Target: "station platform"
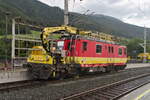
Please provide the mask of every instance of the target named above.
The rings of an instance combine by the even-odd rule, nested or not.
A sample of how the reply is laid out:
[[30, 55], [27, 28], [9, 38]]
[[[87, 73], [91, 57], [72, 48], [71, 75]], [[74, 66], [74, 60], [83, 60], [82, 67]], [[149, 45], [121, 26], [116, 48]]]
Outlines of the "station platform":
[[120, 100], [150, 100], [150, 83], [148, 84], [143, 86], [137, 89], [130, 93], [119, 99]]
[[17, 68], [13, 69], [5, 70], [0, 70], [0, 83], [6, 83], [20, 81], [31, 80], [32, 79], [29, 74], [27, 70], [28, 69], [22, 68]]
[[133, 68], [148, 67], [150, 67], [150, 63], [131, 63], [127, 64], [127, 65], [126, 69]]

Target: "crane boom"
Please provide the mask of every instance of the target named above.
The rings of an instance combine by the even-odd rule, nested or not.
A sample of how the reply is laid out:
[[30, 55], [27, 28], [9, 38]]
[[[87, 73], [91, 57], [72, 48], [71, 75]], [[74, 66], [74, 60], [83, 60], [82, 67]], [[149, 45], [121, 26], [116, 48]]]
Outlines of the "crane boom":
[[48, 45], [49, 45], [50, 40], [48, 39], [50, 35], [51, 36], [53, 34], [61, 34], [62, 36], [62, 34], [77, 35], [86, 35], [91, 34], [91, 31], [83, 31], [78, 29], [74, 27], [68, 26], [61, 26], [59, 27], [50, 27], [44, 28], [42, 33], [41, 36], [42, 43], [45, 50], [50, 53], [50, 49]]
[[93, 38], [98, 40], [102, 40], [110, 42], [116, 42], [117, 40], [117, 43], [120, 39], [119, 38], [112, 35], [107, 34], [105, 33], [99, 32], [95, 32], [95, 33], [91, 31], [89, 31], [79, 30], [78, 28], [69, 26], [61, 26], [57, 27], [50, 27], [44, 28], [42, 33], [41, 36], [42, 44], [44, 48], [47, 52], [51, 54], [50, 45], [51, 45], [50, 41], [53, 41], [48, 38], [53, 34], [59, 34], [60, 36], [65, 34], [70, 35], [77, 35]]

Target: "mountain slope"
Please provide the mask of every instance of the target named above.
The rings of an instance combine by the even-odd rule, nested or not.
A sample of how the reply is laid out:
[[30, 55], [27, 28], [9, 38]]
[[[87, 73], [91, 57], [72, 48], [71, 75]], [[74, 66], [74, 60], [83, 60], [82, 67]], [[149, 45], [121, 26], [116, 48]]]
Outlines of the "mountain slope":
[[[34, 21], [41, 23], [46, 26], [55, 26], [62, 25], [63, 23], [63, 10], [57, 7], [50, 7], [36, 0], [0, 0], [0, 10], [4, 11], [8, 11], [12, 13], [15, 16], [21, 16], [22, 18]], [[83, 15], [76, 13], [70, 13], [70, 25], [89, 30], [94, 30], [104, 32], [111, 34], [118, 35], [116, 36], [121, 36], [129, 38], [137, 37], [138, 38], [143, 38], [143, 27], [139, 27], [137, 26], [124, 23], [121, 21], [115, 18], [103, 15]], [[150, 31], [148, 28], [148, 33], [150, 33]], [[150, 36], [150, 35], [146, 35], [149, 36]]]

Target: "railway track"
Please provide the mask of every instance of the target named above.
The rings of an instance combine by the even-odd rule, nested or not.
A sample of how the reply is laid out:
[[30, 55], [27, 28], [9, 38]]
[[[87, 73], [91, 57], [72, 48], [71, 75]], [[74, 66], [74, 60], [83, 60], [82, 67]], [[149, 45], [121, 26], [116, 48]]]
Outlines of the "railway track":
[[[36, 81], [30, 80], [32, 81], [26, 81], [16, 82], [10, 83], [0, 84], [0, 93], [5, 93], [10, 92], [8, 93], [13, 93], [14, 90], [21, 91], [22, 91], [22, 89], [32, 90], [36, 87], [37, 87], [36, 89], [42, 86], [43, 87], [49, 87], [53, 88], [58, 86], [59, 87], [63, 90], [63, 89], [67, 89], [68, 85], [73, 84], [77, 84], [75, 83], [79, 81], [79, 84], [82, 86], [80, 83], [80, 81], [82, 82], [84, 80], [88, 80], [92, 79], [93, 82], [93, 78], [97, 78], [99, 76], [103, 77], [104, 76], [112, 76], [116, 74], [122, 73], [126, 73], [126, 71], [120, 71], [122, 72], [117, 72], [111, 73], [88, 75], [83, 76], [77, 79], [75, 79], [69, 78], [71, 79], [57, 80], [41, 81]], [[62, 100], [80, 100], [80, 96], [81, 98], [82, 96], [83, 100], [88, 100], [89, 97], [89, 100], [95, 100], [95, 98], [102, 98], [103, 97], [104, 99], [99, 99], [101, 100], [111, 100], [111, 98], [110, 97], [115, 94], [111, 94], [110, 92], [123, 94], [128, 93], [127, 91], [128, 91], [127, 89], [129, 85], [125, 85], [124, 88], [119, 88], [121, 89], [115, 90], [116, 85], [117, 86], [119, 86], [124, 83], [124, 84], [128, 82], [146, 77], [148, 77], [150, 78], [150, 75], [148, 74], [142, 74], [141, 76], [139, 72], [139, 74], [140, 76], [135, 77], [122, 81], [117, 82], [112, 84], [101, 87], [96, 88], [92, 86], [92, 87], [96, 89], [89, 88], [93, 90], [91, 90], [80, 93], [79, 92], [83, 90], [78, 91], [70, 90], [75, 92], [69, 93], [71, 94], [66, 93], [65, 95], [63, 94], [62, 93], [60, 97], [55, 96], [55, 98], [51, 97], [49, 97], [53, 100], [57, 99], [62, 98]], [[149, 82], [147, 78], [146, 78], [143, 84], [138, 85], [135, 89]], [[95, 90], [98, 94], [100, 89], [100, 92], [104, 91], [104, 94], [100, 94], [101, 96], [101, 97], [94, 93]], [[47, 96], [55, 95], [53, 93], [54, 91]], [[96, 87], [102, 85], [99, 83], [97, 83], [101, 85], [97, 85]], [[76, 88], [76, 85], [71, 85], [71, 87], [75, 86]], [[74, 94], [75, 93], [79, 93], [79, 94], [71, 95]], [[51, 90], [52, 89], [48, 90], [46, 90], [50, 92]], [[65, 97], [69, 95], [70, 95], [72, 96], [67, 97]], [[149, 72], [145, 72], [143, 73], [147, 73]], [[137, 80], [140, 82], [143, 82], [141, 81]], [[50, 99], [46, 99], [44, 100], [48, 100]], [[132, 72], [131, 70], [130, 74]], [[133, 83], [135, 84], [136, 83], [138, 82]], [[89, 85], [87, 84], [85, 84], [85, 85]], [[132, 86], [134, 87], [136, 85]], [[111, 90], [111, 91], [109, 90], [110, 88]], [[58, 89], [59, 93], [61, 90], [59, 91]], [[115, 96], [117, 96], [116, 93]], [[35, 99], [37, 97], [36, 95]], [[62, 88], [60, 87], [63, 86]], [[126, 91], [123, 90], [125, 89]], [[119, 92], [117, 91], [120, 90]], [[136, 72], [135, 70], [134, 72]], [[84, 85], [84, 81], [83, 83]], [[130, 84], [132, 84], [131, 82]], [[43, 91], [45, 91], [44, 89]], [[107, 92], [107, 96], [106, 94]], [[27, 98], [26, 96], [25, 98]], [[37, 93], [37, 90], [36, 91]], [[106, 90], [108, 91], [105, 91]], [[125, 93], [122, 93], [123, 92]]]
[[[33, 80], [19, 81], [15, 82], [3, 83], [0, 84], [0, 92], [12, 90], [25, 88], [26, 87], [31, 87], [40, 86], [48, 84], [56, 84], [60, 83], [58, 84], [68, 82], [74, 80], [76, 80], [73, 78], [67, 78], [69, 79], [59, 80], [47, 80], [49, 81], [44, 80], [46, 81], [42, 80], [37, 81]], [[89, 76], [91, 75], [86, 75], [79, 78], [75, 79], [77, 80], [80, 80], [88, 78], [96, 77], [98, 75], [96, 74], [97, 75], [93, 75]], [[104, 73], [103, 75], [105, 75]]]
[[[0, 92], [11, 90], [20, 89], [24, 88], [28, 87], [26, 88], [31, 87], [40, 86], [48, 84], [59, 84], [63, 83], [61, 84], [77, 80], [88, 79], [90, 79], [98, 76], [102, 76], [110, 74], [111, 73], [98, 73], [100, 74], [96, 73], [98, 74], [86, 74], [78, 78], [69, 78], [61, 80], [54, 80], [56, 79], [52, 80], [44, 80], [46, 81], [42, 80], [38, 80], [40, 81], [34, 80], [19, 81], [15, 82], [3, 83], [0, 84]], [[113, 74], [112, 72], [111, 74]]]
[[62, 100], [116, 100], [128, 93], [146, 84], [150, 83], [150, 74], [148, 73], [149, 74], [145, 74], [130, 78], [128, 78], [128, 79], [117, 82], [107, 85], [100, 87], [95, 88], [90, 90], [85, 91], [80, 93], [74, 94], [70, 96], [59, 99]]
[[24, 87], [35, 86], [36, 85], [40, 85], [40, 82], [39, 81], [35, 81], [32, 80], [28, 81], [21, 81], [8, 83], [4, 83], [0, 84], [0, 92], [7, 91], [15, 89], [20, 89]]
[[[0, 86], [0, 92], [12, 90], [25, 88], [28, 87], [26, 88], [31, 87], [40, 86], [48, 84], [61, 84], [66, 83], [70, 81], [74, 81], [75, 79], [73, 78], [67, 78], [69, 79], [59, 80], [46, 80], [48, 81], [44, 80], [46, 81], [42, 80], [38, 80], [40, 81], [34, 80], [21, 81], [6, 83], [1, 83]], [[75, 80], [79, 80], [91, 78], [93, 77], [93, 78], [97, 76], [97, 74], [95, 75], [90, 75], [92, 76], [89, 75], [83, 76], [79, 78], [78, 78]]]

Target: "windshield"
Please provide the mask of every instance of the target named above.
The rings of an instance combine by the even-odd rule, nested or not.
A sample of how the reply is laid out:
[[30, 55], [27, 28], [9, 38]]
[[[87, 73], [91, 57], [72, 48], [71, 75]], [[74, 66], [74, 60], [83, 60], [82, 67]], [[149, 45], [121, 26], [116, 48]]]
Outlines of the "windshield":
[[57, 48], [58, 50], [62, 50], [64, 46], [64, 41], [58, 41], [57, 44]]

